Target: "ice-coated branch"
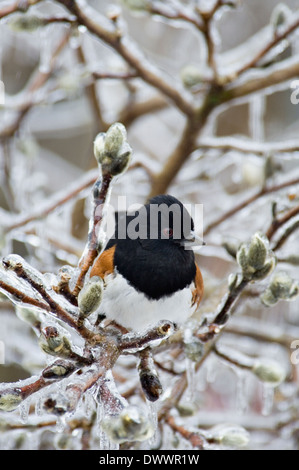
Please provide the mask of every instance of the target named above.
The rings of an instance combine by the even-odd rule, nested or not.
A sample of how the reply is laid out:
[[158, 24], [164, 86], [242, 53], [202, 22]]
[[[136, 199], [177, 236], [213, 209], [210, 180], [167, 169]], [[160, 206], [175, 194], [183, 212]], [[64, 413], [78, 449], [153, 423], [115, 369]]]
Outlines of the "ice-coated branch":
[[157, 372], [155, 368], [150, 348], [146, 348], [139, 353], [140, 361], [138, 367], [140, 381], [142, 389], [145, 395], [148, 400], [153, 402], [159, 399], [162, 392], [162, 386], [159, 379]]
[[38, 70], [36, 72], [33, 76], [28, 85], [23, 91], [24, 95], [24, 100], [20, 106], [12, 123], [8, 124], [4, 129], [0, 129], [0, 141], [13, 137], [20, 127], [24, 119], [36, 104], [35, 96], [42, 88], [52, 75], [56, 64], [56, 60], [67, 44], [68, 44], [71, 33], [69, 29], [63, 36], [54, 50], [48, 65], [48, 70], [45, 72]]
[[164, 78], [162, 74], [138, 51], [128, 38], [123, 36], [112, 24], [110, 28], [104, 26], [107, 22], [106, 18], [101, 22], [94, 19], [95, 17], [99, 18], [99, 14], [95, 15], [94, 10], [84, 1], [55, 0], [59, 3], [65, 6], [70, 12], [76, 16], [78, 23], [85, 26], [90, 32], [113, 48], [144, 81], [156, 88], [176, 104], [177, 107], [185, 114], [190, 115], [193, 111], [191, 100], [185, 96], [185, 93], [170, 84], [168, 79]]
[[178, 425], [175, 420], [175, 419], [172, 415], [168, 415], [165, 420], [167, 424], [171, 427], [172, 430], [178, 433], [185, 439], [190, 442], [193, 447], [193, 448], [197, 448], [200, 450], [204, 450], [207, 445], [206, 439], [198, 432], [192, 431], [187, 430], [183, 425]]
[[[299, 183], [299, 179], [297, 176], [296, 178], [271, 186], [264, 186], [255, 194], [226, 212], [213, 222], [208, 225], [204, 230], [204, 235], [206, 235], [220, 224], [236, 214], [251, 204], [255, 202], [264, 196], [272, 193], [280, 191], [288, 187], [298, 185]], [[273, 229], [271, 227], [271, 232]]]
[[76, 310], [70, 308], [71, 312], [73, 310], [73, 314], [72, 314], [60, 305], [60, 303], [51, 296], [45, 284], [41, 274], [28, 265], [22, 258], [16, 255], [10, 255], [3, 260], [3, 264], [6, 269], [13, 272], [18, 277], [23, 280], [31, 286], [33, 290], [37, 292], [44, 301], [46, 302], [47, 306], [45, 310], [50, 312], [57, 316], [61, 320], [79, 332], [84, 338], [91, 338], [94, 334], [82, 325], [78, 326], [76, 319]]
[[282, 41], [290, 36], [294, 32], [299, 28], [299, 18], [292, 22], [283, 32], [273, 35], [273, 39], [260, 50], [257, 55], [246, 64], [242, 67], [236, 72], [234, 74], [234, 79], [238, 77], [247, 71], [257, 66], [263, 57]]
[[11, 5], [7, 5], [3, 7], [1, 7], [0, 12], [0, 19], [12, 14], [15, 13], [19, 12], [23, 13], [27, 11], [29, 7], [41, 2], [43, 0], [17, 0], [11, 3]]
[[144, 348], [144, 346], [153, 341], [161, 340], [166, 338], [174, 332], [174, 328], [173, 324], [169, 321], [162, 321], [155, 326], [144, 333], [138, 334], [128, 333], [122, 336], [119, 347], [122, 351], [139, 349]]
[[94, 144], [94, 154], [99, 166], [100, 175], [93, 187], [93, 212], [91, 217], [87, 244], [85, 248], [79, 264], [80, 271], [72, 295], [77, 296], [82, 288], [88, 271], [91, 267], [96, 258], [103, 248], [104, 240], [104, 235], [101, 230], [101, 225], [103, 221], [105, 208], [109, 201], [111, 184], [115, 177], [127, 170], [130, 161], [132, 150], [127, 141], [127, 136], [125, 127], [120, 123], [115, 123], [110, 127], [106, 133], [100, 133], [96, 138]]
[[44, 369], [39, 377], [35, 380], [29, 381], [27, 379], [14, 384], [1, 384], [0, 391], [0, 410], [7, 411], [12, 411], [18, 407], [23, 401], [31, 395], [50, 385], [67, 377], [75, 370], [74, 364], [59, 359], [52, 364]]
[[[279, 229], [291, 219], [299, 214], [299, 204], [291, 209], [285, 214], [280, 218], [276, 218], [275, 216], [270, 226], [267, 231], [267, 237], [271, 240], [272, 238]], [[291, 233], [287, 234], [290, 235], [290, 234]]]

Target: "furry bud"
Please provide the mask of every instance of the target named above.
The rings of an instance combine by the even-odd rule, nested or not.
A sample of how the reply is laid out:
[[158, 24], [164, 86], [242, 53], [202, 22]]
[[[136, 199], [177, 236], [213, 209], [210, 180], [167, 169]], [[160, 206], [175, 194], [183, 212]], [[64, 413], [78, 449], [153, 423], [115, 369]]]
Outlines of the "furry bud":
[[186, 88], [191, 88], [201, 83], [203, 78], [201, 70], [196, 66], [192, 65], [186, 65], [181, 71], [181, 79], [183, 83]]
[[68, 339], [64, 336], [54, 327], [45, 327], [41, 332], [39, 340], [39, 345], [44, 352], [53, 356], [69, 357], [71, 350], [71, 346]]
[[288, 300], [286, 301], [294, 300], [299, 294], [299, 286], [298, 282], [293, 280], [287, 273], [283, 272], [277, 272], [273, 277], [271, 282], [265, 291], [260, 297], [262, 302], [267, 306], [271, 306], [276, 304], [280, 300]]
[[283, 382], [286, 376], [286, 371], [278, 362], [267, 359], [257, 359], [252, 367], [252, 371], [261, 381], [266, 383], [275, 387], [276, 386]]
[[80, 310], [80, 314], [84, 317], [88, 316], [92, 313], [97, 310], [101, 302], [102, 298], [103, 282], [101, 278], [97, 276], [93, 276], [84, 286], [80, 292], [78, 296], [78, 305]]
[[237, 252], [237, 261], [242, 270], [243, 277], [249, 281], [261, 280], [268, 276], [273, 270], [276, 265], [276, 258], [273, 252], [269, 248], [269, 242], [266, 236], [258, 232], [252, 236], [250, 242], [241, 244]]
[[17, 389], [9, 389], [5, 391], [0, 391], [0, 410], [5, 411], [12, 411], [16, 409], [20, 404], [23, 400], [21, 395], [21, 391]]
[[212, 438], [220, 444], [226, 447], [241, 448], [246, 447], [249, 442], [249, 434], [243, 427], [233, 424], [232, 425], [228, 424], [223, 424], [225, 425], [220, 425], [216, 426], [211, 430]]
[[102, 427], [104, 431], [113, 442], [120, 443], [134, 441], [145, 441], [154, 435], [154, 428], [147, 414], [141, 409], [134, 406], [129, 406], [124, 408], [118, 416], [110, 416], [103, 420]]
[[27, 15], [17, 15], [19, 16], [13, 18], [9, 21], [9, 25], [12, 30], [18, 32], [24, 31], [27, 32], [32, 32], [36, 30], [42, 26], [44, 26], [45, 22], [43, 18], [34, 15], [30, 15], [26, 14]]
[[96, 159], [101, 166], [103, 174], [108, 174], [115, 176], [124, 172], [127, 168], [129, 164], [132, 152], [131, 148], [127, 141], [127, 135], [125, 127], [120, 123], [114, 123], [108, 130], [107, 132], [98, 134], [94, 142], [94, 154]]

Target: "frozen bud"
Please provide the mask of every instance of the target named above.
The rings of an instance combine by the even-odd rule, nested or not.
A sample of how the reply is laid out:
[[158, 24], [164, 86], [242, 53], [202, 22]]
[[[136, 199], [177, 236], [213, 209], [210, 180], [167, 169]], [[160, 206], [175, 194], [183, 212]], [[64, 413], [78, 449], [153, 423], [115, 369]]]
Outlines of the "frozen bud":
[[41, 332], [39, 340], [39, 344], [42, 350], [46, 353], [55, 356], [59, 356], [63, 357], [64, 356], [69, 357], [71, 350], [71, 346], [68, 339], [64, 336], [54, 327], [45, 327]]
[[268, 359], [257, 359], [252, 367], [252, 371], [261, 381], [273, 386], [274, 387], [278, 385], [284, 381], [286, 376], [286, 372], [285, 368], [280, 365], [277, 361], [273, 361]]
[[117, 154], [122, 147], [127, 138], [127, 133], [125, 127], [120, 123], [114, 123], [114, 124], [110, 126], [110, 127], [106, 133], [105, 142], [105, 151], [111, 154]]
[[193, 416], [194, 415], [197, 409], [195, 404], [191, 402], [184, 402], [180, 401], [178, 405], [176, 407], [181, 417]]
[[150, 1], [148, 0], [122, 0], [122, 3], [129, 9], [133, 11], [145, 11], [149, 9], [150, 5]]
[[243, 427], [233, 424], [225, 424], [223, 425], [218, 425], [211, 429], [211, 437], [217, 442], [221, 445], [228, 447], [239, 448], [243, 448], [247, 446], [249, 442], [250, 438], [249, 434]]
[[248, 261], [251, 266], [256, 269], [260, 269], [264, 266], [269, 248], [269, 243], [268, 239], [264, 235], [260, 233], [255, 233], [252, 238], [248, 248]]
[[159, 399], [163, 390], [162, 391], [162, 386], [158, 376], [156, 372], [154, 371], [147, 370], [140, 372], [140, 382], [144, 393], [146, 397], [149, 401], [154, 402]]
[[287, 273], [283, 272], [277, 272], [273, 277], [269, 285], [265, 291], [260, 297], [262, 302], [267, 306], [271, 306], [276, 304], [280, 299], [288, 301], [293, 300], [299, 295], [299, 286], [298, 282], [292, 279]]
[[20, 404], [23, 401], [20, 389], [7, 389], [9, 390], [0, 391], [0, 410], [5, 411], [12, 411], [16, 409]]
[[15, 307], [16, 315], [23, 321], [24, 321], [34, 327], [39, 327], [41, 323], [41, 317], [40, 313], [37, 309], [26, 307], [17, 306]]
[[103, 132], [97, 135], [94, 142], [94, 154], [97, 161], [100, 161], [103, 157], [104, 159], [105, 151], [105, 133]]
[[78, 305], [80, 310], [80, 314], [85, 317], [89, 316], [92, 313], [97, 310], [101, 302], [102, 298], [103, 282], [101, 278], [97, 276], [93, 276], [84, 286], [80, 292], [78, 296]]
[[9, 25], [11, 29], [17, 32], [25, 31], [26, 32], [32, 32], [36, 30], [45, 24], [45, 20], [41, 17], [25, 14], [27, 15], [19, 15], [13, 18], [9, 21]]
[[273, 271], [276, 266], [276, 261], [277, 263], [276, 257], [273, 255], [265, 264], [261, 269], [254, 271], [256, 272], [252, 275], [252, 279], [253, 281], [262, 280], [269, 276]]
[[264, 279], [266, 277], [272, 272], [276, 264], [276, 259], [273, 252], [269, 248], [269, 242], [266, 236], [258, 232], [259, 233], [254, 234], [249, 243], [242, 243], [237, 252], [237, 261], [242, 269], [243, 276], [248, 280], [252, 281]]
[[129, 164], [132, 152], [131, 148], [127, 141], [127, 135], [125, 127], [120, 123], [114, 123], [108, 130], [107, 132], [98, 134], [94, 142], [94, 154], [96, 159], [101, 166], [103, 173], [115, 176], [125, 171]]
[[293, 14], [292, 12], [287, 5], [283, 4], [284, 3], [279, 3], [273, 10], [270, 19], [270, 23], [273, 27], [274, 31], [275, 34], [279, 33], [281, 29], [283, 29], [287, 24], [290, 17], [291, 19]]
[[185, 87], [190, 88], [197, 85], [201, 83], [203, 78], [202, 73], [202, 72], [199, 67], [192, 65], [186, 65], [181, 71], [181, 79]]
[[74, 371], [75, 367], [73, 363], [64, 361], [62, 360], [58, 360], [43, 370], [42, 375], [45, 378], [49, 379], [53, 379], [61, 377], [65, 377], [69, 375]]
[[142, 358], [138, 367], [140, 382], [144, 393], [146, 397], [149, 401], [154, 402], [158, 400], [163, 390], [157, 373], [151, 356], [145, 357], [147, 358]]
[[187, 358], [191, 360], [193, 362], [197, 362], [202, 358], [204, 350], [204, 346], [202, 342], [197, 338], [193, 336], [193, 340], [188, 342], [185, 342], [184, 347], [185, 354]]
[[53, 398], [49, 398], [45, 400], [43, 407], [44, 408], [46, 412], [55, 414], [55, 415], [59, 416], [63, 415], [67, 412], [69, 407], [67, 398], [64, 395], [60, 394], [59, 396], [54, 399]]
[[132, 406], [128, 406], [122, 410], [122, 411], [117, 417], [110, 416], [103, 420], [102, 425], [103, 430], [108, 436], [110, 440], [117, 443], [121, 443], [129, 441], [144, 441], [152, 437], [154, 433], [154, 427], [147, 413], [142, 409]]
[[242, 175], [244, 183], [249, 186], [253, 187], [257, 186], [261, 186], [264, 182], [265, 178], [264, 163], [259, 157], [249, 157], [244, 160], [242, 167]]

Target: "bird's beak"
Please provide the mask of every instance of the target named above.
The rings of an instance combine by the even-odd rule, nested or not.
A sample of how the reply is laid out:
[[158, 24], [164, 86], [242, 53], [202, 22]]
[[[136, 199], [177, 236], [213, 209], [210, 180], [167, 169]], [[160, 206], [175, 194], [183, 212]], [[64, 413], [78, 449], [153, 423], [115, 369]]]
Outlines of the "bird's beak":
[[182, 242], [182, 244], [186, 247], [193, 247], [205, 245], [205, 243], [201, 237], [194, 233], [194, 231], [191, 231], [189, 236], [185, 238]]

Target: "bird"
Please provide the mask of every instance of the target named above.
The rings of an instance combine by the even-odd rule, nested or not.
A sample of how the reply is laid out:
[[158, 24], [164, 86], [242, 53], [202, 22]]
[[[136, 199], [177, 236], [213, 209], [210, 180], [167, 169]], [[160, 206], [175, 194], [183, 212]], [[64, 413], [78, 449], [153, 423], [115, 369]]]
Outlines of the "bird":
[[144, 205], [133, 213], [126, 212], [117, 214], [114, 234], [109, 240], [102, 252], [95, 261], [90, 272], [90, 278], [97, 276], [103, 280], [104, 287], [99, 316], [104, 321], [117, 326], [124, 332], [143, 332], [153, 327], [160, 321], [171, 321], [176, 328], [180, 327], [197, 309], [202, 299], [204, 291], [204, 282], [192, 248], [193, 244], [205, 244], [194, 232], [194, 221], [182, 202], [173, 196], [164, 194], [153, 197]]

